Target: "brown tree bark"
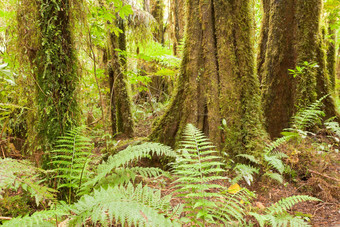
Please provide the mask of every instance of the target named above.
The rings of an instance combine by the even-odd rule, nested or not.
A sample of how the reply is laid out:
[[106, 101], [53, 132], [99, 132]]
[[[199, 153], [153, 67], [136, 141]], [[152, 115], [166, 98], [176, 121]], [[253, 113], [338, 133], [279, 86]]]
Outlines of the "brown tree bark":
[[133, 137], [133, 129], [134, 125], [132, 116], [131, 105], [131, 101], [128, 93], [127, 82], [127, 78], [125, 73], [126, 69], [126, 58], [124, 54], [119, 54], [118, 50], [125, 52], [126, 50], [126, 43], [124, 21], [117, 16], [116, 22], [117, 27], [123, 32], [118, 36], [114, 33], [110, 33], [109, 42], [110, 40], [109, 50], [110, 60], [108, 63], [108, 68], [110, 87], [111, 112], [112, 130], [113, 134], [120, 133], [128, 137]]
[[[176, 92], [169, 107], [164, 115], [156, 123], [150, 138], [167, 144], [174, 145], [181, 135], [183, 129], [187, 123], [192, 123], [205, 132], [218, 147], [221, 142], [225, 142], [226, 150], [238, 153], [256, 151], [258, 139], [262, 139], [265, 135], [262, 125], [260, 103], [259, 85], [255, 70], [253, 42], [254, 33], [253, 20], [251, 13], [252, 1], [235, 0], [231, 1], [215, 0], [206, 1], [202, 0], [188, 0], [187, 5], [187, 20], [186, 37], [181, 68]], [[223, 118], [227, 124], [223, 131], [219, 129]]]
[[151, 0], [150, 5], [150, 12], [151, 14], [155, 19], [158, 25], [156, 30], [154, 33], [154, 39], [158, 42], [162, 44], [164, 44], [164, 25], [163, 21], [164, 15], [164, 4], [163, 0]]
[[[315, 101], [315, 100], [329, 93], [328, 77], [326, 67], [326, 61], [323, 41], [321, 33], [321, 28], [322, 0], [312, 0], [308, 1], [300, 0], [289, 0], [283, 1], [267, 0], [263, 0], [264, 11], [263, 26], [267, 26], [267, 28], [262, 28], [262, 31], [258, 64], [258, 72], [262, 82], [263, 103], [267, 129], [271, 137], [278, 137], [283, 129], [288, 127], [291, 118], [298, 108], [303, 108]], [[288, 69], [294, 69], [305, 62], [315, 63], [320, 67], [316, 68], [307, 68], [303, 74], [299, 75], [295, 78], [289, 74]], [[333, 116], [336, 114], [332, 98], [329, 96], [324, 100], [326, 116]]]
[[179, 46], [181, 41], [183, 41], [184, 37], [185, 17], [186, 19], [185, 13], [185, 9], [184, 4], [185, 6], [184, 0], [171, 0], [170, 5], [171, 5], [170, 14], [171, 28], [170, 32], [171, 36], [171, 39], [173, 43], [173, 51], [174, 55], [179, 56], [180, 52]]

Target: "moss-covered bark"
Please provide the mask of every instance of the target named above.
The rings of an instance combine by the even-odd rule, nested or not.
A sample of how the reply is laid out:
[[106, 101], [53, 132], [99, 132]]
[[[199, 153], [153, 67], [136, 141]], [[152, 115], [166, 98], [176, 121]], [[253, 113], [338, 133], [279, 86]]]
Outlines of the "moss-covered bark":
[[39, 14], [40, 46], [36, 56], [35, 63], [37, 67], [37, 74], [36, 78], [37, 82], [38, 104], [39, 110], [39, 121], [38, 125], [41, 138], [46, 140], [47, 144], [53, 144], [57, 137], [63, 134], [72, 127], [78, 123], [79, 111], [77, 104], [76, 92], [79, 81], [77, 71], [77, 67], [71, 30], [71, 4], [69, 0], [58, 0], [54, 1], [46, 0], [38, 0], [39, 10]]
[[329, 21], [328, 28], [328, 36], [329, 38], [327, 40], [327, 68], [329, 75], [330, 88], [333, 92], [335, 90], [336, 78], [336, 60], [337, 52], [336, 54], [337, 38], [337, 34], [336, 29], [332, 27], [333, 23], [336, 23], [333, 21]]
[[119, 54], [118, 49], [122, 51], [122, 52], [126, 51], [126, 43], [124, 23], [123, 19], [117, 18], [116, 24], [118, 28], [123, 32], [118, 36], [114, 33], [110, 33], [109, 43], [110, 59], [108, 63], [108, 68], [110, 85], [111, 113], [112, 128], [113, 134], [120, 133], [124, 134], [125, 136], [132, 137], [133, 135], [133, 121], [131, 107], [131, 101], [128, 92], [127, 78], [125, 73], [126, 69], [126, 57]]
[[180, 52], [179, 46], [181, 41], [183, 41], [184, 37], [184, 31], [186, 14], [184, 4], [185, 6], [185, 0], [171, 0], [170, 3], [171, 6], [170, 11], [171, 31], [170, 30], [171, 35], [171, 39], [173, 43], [173, 53], [178, 56], [179, 56]]
[[295, 0], [279, 1], [264, 1], [264, 16], [262, 26], [268, 26], [267, 29], [262, 27], [262, 31], [258, 64], [258, 71], [261, 79], [263, 98], [263, 104], [266, 121], [266, 126], [270, 135], [275, 137], [279, 135], [282, 129], [287, 127], [290, 119], [293, 113], [294, 105], [294, 94], [296, 85], [293, 77], [288, 74], [288, 69], [294, 69], [297, 56], [295, 51], [293, 41], [296, 28], [294, 21], [294, 13], [296, 9], [296, 5]]
[[157, 42], [164, 44], [164, 26], [163, 22], [164, 12], [163, 7], [164, 9], [164, 4], [163, 0], [151, 0], [150, 5], [150, 12], [157, 22], [158, 25], [156, 30], [154, 34], [154, 37]]
[[[236, 0], [232, 1], [213, 0], [209, 1], [199, 0], [188, 0], [187, 5], [187, 25], [184, 52], [176, 93], [167, 111], [156, 124], [150, 138], [162, 142], [173, 145], [187, 123], [193, 123], [206, 133], [218, 146], [221, 140], [226, 143], [226, 149], [232, 151], [240, 153], [256, 149], [258, 138], [264, 138], [264, 132], [262, 127], [261, 116], [259, 86], [255, 71], [255, 64], [253, 44], [254, 30], [252, 17], [250, 13], [252, 5], [251, 1]], [[227, 124], [225, 130], [219, 130], [223, 118]]]
[[[260, 51], [258, 63], [258, 70], [262, 83], [263, 102], [267, 128], [269, 133], [273, 137], [278, 137], [283, 129], [289, 126], [290, 120], [297, 108], [305, 107], [309, 104], [315, 101], [317, 97], [321, 97], [329, 93], [328, 81], [328, 77], [326, 69], [326, 61], [323, 41], [320, 27], [321, 23], [322, 5], [322, 0], [309, 0], [311, 1], [297, 0], [278, 1], [272, 0], [263, 0], [264, 12], [263, 25], [269, 25], [268, 29], [262, 28], [262, 37], [260, 45]], [[303, 73], [294, 78], [289, 73], [288, 69], [294, 69], [298, 66], [300, 66], [305, 62], [311, 64], [315, 63], [320, 67], [306, 67]], [[333, 101], [330, 96], [324, 100], [327, 115], [335, 114]]]

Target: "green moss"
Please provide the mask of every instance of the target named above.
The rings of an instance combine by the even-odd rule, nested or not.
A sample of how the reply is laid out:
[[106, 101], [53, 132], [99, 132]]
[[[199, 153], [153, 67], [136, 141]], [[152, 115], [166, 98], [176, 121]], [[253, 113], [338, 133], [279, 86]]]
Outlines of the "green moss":
[[[180, 136], [186, 124], [191, 123], [197, 126], [202, 130], [219, 146], [223, 143], [222, 147], [235, 153], [256, 152], [259, 144], [265, 136], [262, 121], [262, 115], [260, 105], [260, 96], [259, 83], [255, 71], [254, 46], [254, 30], [251, 12], [252, 3], [241, 1], [228, 2], [215, 0], [213, 6], [210, 2], [191, 0], [188, 3], [188, 15], [186, 35], [186, 39], [183, 58], [176, 91], [171, 103], [165, 114], [158, 120], [150, 138], [157, 141], [173, 145]], [[223, 131], [219, 129], [223, 118], [227, 121], [227, 126]]]
[[77, 124], [79, 117], [79, 112], [76, 93], [79, 81], [73, 43], [72, 34], [70, 30], [71, 25], [70, 17], [71, 13], [71, 3], [67, 0], [59, 0], [53, 1], [43, 0], [39, 0], [39, 27], [41, 35], [39, 40], [40, 46], [35, 61], [37, 68], [37, 96], [39, 123], [39, 134], [48, 145], [52, 145], [58, 136], [62, 135], [67, 131]]

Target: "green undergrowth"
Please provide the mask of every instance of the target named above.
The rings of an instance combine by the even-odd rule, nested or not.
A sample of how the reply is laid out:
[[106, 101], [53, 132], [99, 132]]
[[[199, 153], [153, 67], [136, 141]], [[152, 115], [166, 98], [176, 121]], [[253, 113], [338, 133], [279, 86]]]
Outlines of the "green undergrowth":
[[[184, 131], [180, 149], [176, 151], [169, 147], [158, 143], [145, 143], [132, 145], [95, 165], [91, 160], [93, 156], [86, 150], [91, 149], [90, 142], [84, 137], [82, 128], [76, 128], [58, 139], [51, 163], [54, 168], [50, 171], [51, 175], [36, 177], [29, 175], [26, 184], [17, 184], [25, 172], [14, 172], [10, 174], [6, 171], [1, 171], [0, 186], [0, 190], [25, 190], [36, 199], [37, 203], [44, 203], [45, 207], [34, 213], [11, 213], [12, 220], [3, 221], [3, 226], [54, 226], [58, 223], [64, 226], [94, 225], [107, 226], [114, 224], [121, 224], [125, 226], [181, 226], [185, 225], [208, 226], [216, 225], [231, 226], [249, 226], [253, 225], [248, 217], [253, 216], [257, 223], [261, 226], [267, 225], [280, 226], [287, 224], [291, 226], [308, 226], [308, 222], [303, 218], [289, 214], [290, 208], [298, 202], [320, 200], [307, 196], [297, 196], [285, 198], [262, 211], [258, 211], [253, 205], [256, 194], [242, 187], [229, 178], [235, 170], [226, 165], [219, 153], [203, 133], [189, 123]], [[138, 166], [139, 160], [146, 158], [151, 158], [155, 156], [174, 159], [169, 171], [154, 167], [144, 167]], [[34, 167], [28, 168], [28, 163], [10, 159], [1, 159], [2, 163], [10, 169], [26, 169], [30, 173]], [[47, 198], [43, 199], [35, 190], [36, 185], [40, 185], [39, 190]], [[58, 190], [49, 189], [48, 182], [52, 182], [52, 186]], [[274, 162], [268, 160], [268, 166], [272, 166]], [[16, 197], [11, 197], [12, 201], [16, 201]], [[267, 153], [272, 151], [269, 147]], [[279, 171], [277, 167], [271, 167]]]

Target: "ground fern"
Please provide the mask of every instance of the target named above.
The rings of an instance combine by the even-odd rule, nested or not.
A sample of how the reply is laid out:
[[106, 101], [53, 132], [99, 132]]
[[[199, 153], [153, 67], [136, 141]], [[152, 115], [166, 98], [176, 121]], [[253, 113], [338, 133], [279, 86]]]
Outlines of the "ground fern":
[[244, 205], [240, 201], [248, 201], [250, 193], [241, 193], [231, 194], [227, 192], [224, 187], [216, 183], [219, 180], [226, 180], [226, 177], [224, 176], [225, 170], [221, 168], [224, 164], [212, 145], [204, 135], [204, 134], [192, 125], [188, 124], [184, 131], [183, 140], [181, 144], [182, 149], [178, 150], [179, 154], [176, 160], [173, 164], [174, 169], [174, 173], [178, 178], [174, 183], [177, 195], [185, 200], [186, 204], [185, 210], [188, 214], [186, 220], [197, 225], [204, 226], [218, 222], [229, 226], [234, 220], [244, 223]]
[[134, 146], [130, 146], [124, 150], [114, 155], [109, 157], [107, 161], [99, 165], [93, 178], [84, 184], [81, 191], [82, 194], [90, 192], [93, 188], [110, 184], [112, 186], [118, 185], [122, 183], [127, 182], [134, 179], [137, 174], [144, 177], [157, 176], [165, 173], [160, 168], [151, 168], [131, 167], [128, 165], [143, 157], [148, 157], [152, 155], [175, 157], [176, 153], [169, 147], [161, 144], [155, 143], [145, 143], [143, 144]]
[[321, 201], [318, 199], [310, 196], [304, 195], [297, 195], [293, 196], [281, 199], [281, 200], [269, 207], [265, 209], [264, 214], [261, 214], [252, 212], [248, 213], [253, 216], [258, 222], [261, 227], [262, 227], [268, 224], [273, 227], [280, 226], [311, 226], [307, 222], [300, 217], [290, 215], [287, 211], [293, 207], [296, 203], [307, 201]]
[[21, 188], [35, 198], [37, 206], [43, 201], [54, 201], [55, 197], [56, 191], [48, 187], [43, 185], [41, 179], [45, 172], [44, 170], [37, 168], [27, 161], [23, 161], [6, 158], [7, 159], [0, 159], [0, 199], [2, 199], [2, 195], [5, 190], [12, 190], [17, 191]]
[[66, 188], [66, 194], [63, 190], [59, 191], [66, 195], [65, 199], [69, 202], [71, 202], [72, 198], [77, 192], [88, 175], [86, 171], [86, 166], [90, 159], [91, 154], [91, 144], [89, 139], [82, 135], [84, 127], [78, 127], [71, 130], [57, 140], [55, 149], [50, 152], [51, 160], [50, 164], [54, 174], [54, 178], [56, 179], [57, 185], [58, 190]]
[[135, 188], [130, 182], [126, 187], [120, 186], [113, 187], [109, 186], [106, 190], [102, 188], [94, 191], [93, 195], [85, 195], [75, 204], [73, 206], [72, 212], [74, 215], [70, 217], [70, 223], [83, 223], [90, 222], [94, 224], [98, 222], [107, 227], [111, 222], [119, 223], [123, 225], [127, 224], [129, 226], [179, 226], [179, 223], [170, 219], [177, 219], [179, 214], [181, 213], [181, 207], [172, 208], [170, 204], [171, 196], [161, 197], [161, 191], [152, 189], [146, 186], [142, 187], [141, 183]]

